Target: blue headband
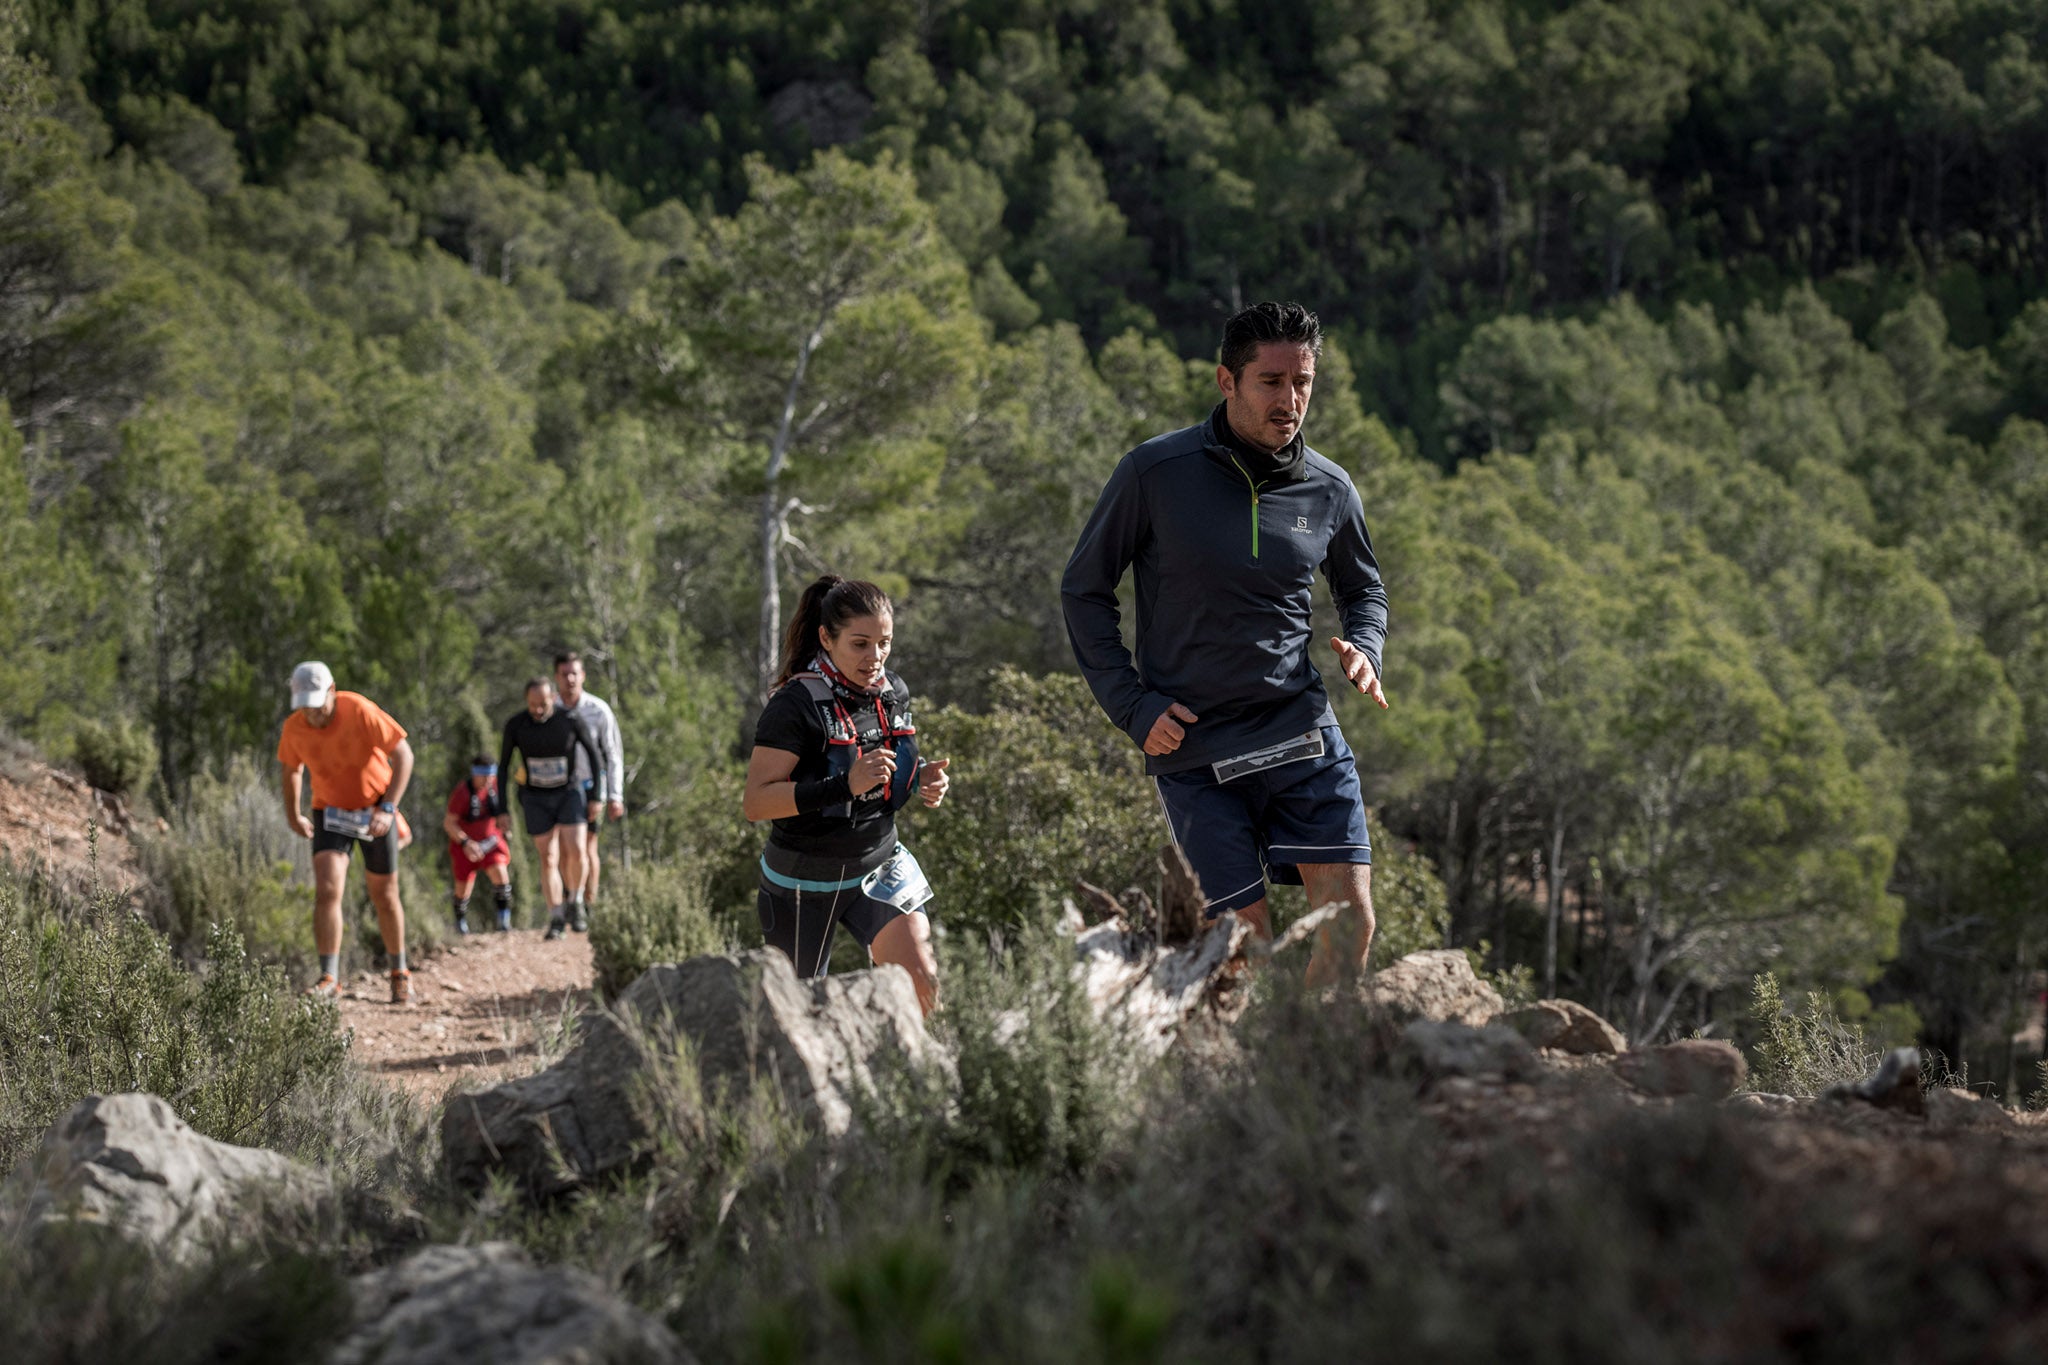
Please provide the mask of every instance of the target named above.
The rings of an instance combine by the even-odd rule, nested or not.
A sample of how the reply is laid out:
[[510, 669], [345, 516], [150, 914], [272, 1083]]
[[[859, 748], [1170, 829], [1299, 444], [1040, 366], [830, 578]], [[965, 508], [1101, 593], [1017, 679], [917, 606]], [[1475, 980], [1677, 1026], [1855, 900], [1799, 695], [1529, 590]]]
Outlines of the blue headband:
[[473, 776], [490, 777], [496, 775], [498, 769], [496, 763], [490, 764], [472, 764], [470, 770]]

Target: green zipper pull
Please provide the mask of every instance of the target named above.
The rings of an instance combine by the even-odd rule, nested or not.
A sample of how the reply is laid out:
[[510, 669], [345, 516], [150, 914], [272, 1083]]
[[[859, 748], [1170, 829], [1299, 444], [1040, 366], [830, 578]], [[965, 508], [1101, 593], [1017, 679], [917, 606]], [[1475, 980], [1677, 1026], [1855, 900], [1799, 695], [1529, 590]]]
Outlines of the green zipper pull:
[[1245, 479], [1252, 494], [1252, 554], [1255, 561], [1258, 557], [1259, 511], [1259, 484], [1253, 481], [1249, 473], [1233, 454], [1231, 462]]

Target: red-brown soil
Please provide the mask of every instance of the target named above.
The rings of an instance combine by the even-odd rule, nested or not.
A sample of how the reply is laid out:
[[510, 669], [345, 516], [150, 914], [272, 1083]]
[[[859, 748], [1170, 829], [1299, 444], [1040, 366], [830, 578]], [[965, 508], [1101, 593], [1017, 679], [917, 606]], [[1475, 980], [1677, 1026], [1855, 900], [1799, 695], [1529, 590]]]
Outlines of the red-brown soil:
[[91, 885], [93, 871], [92, 828], [98, 826], [98, 873], [102, 886], [119, 891], [132, 890], [139, 881], [139, 861], [130, 839], [131, 815], [122, 800], [92, 788], [79, 776], [15, 753], [0, 763], [0, 855], [24, 866], [40, 866], [68, 887], [84, 889]]

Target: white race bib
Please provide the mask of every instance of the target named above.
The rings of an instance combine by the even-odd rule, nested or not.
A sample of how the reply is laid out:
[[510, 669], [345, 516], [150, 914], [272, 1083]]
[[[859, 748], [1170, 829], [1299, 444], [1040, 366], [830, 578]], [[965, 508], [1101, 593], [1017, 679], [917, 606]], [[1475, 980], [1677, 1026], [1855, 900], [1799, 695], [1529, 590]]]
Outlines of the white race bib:
[[323, 825], [328, 832], [339, 834], [355, 839], [366, 841], [371, 838], [370, 825], [376, 813], [374, 808], [352, 810], [329, 807], [323, 809]]
[[906, 848], [899, 844], [890, 859], [867, 875], [862, 884], [863, 893], [870, 898], [907, 913], [918, 909], [933, 898], [933, 892], [920, 866]]
[[569, 778], [569, 758], [564, 757], [528, 758], [526, 765], [528, 785], [540, 788], [558, 788], [567, 785]]

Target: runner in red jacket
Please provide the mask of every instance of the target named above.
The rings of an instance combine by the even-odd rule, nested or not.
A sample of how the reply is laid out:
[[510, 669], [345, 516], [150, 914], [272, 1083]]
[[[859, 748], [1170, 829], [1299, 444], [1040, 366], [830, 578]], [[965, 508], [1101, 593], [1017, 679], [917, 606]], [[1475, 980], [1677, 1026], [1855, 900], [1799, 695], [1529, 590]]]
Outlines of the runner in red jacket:
[[496, 907], [496, 929], [501, 932], [511, 929], [512, 896], [509, 843], [494, 811], [497, 782], [497, 766], [486, 754], [473, 757], [469, 778], [452, 789], [442, 825], [450, 841], [450, 860], [453, 877], [452, 900], [457, 933], [469, 934], [467, 911], [477, 872], [481, 869], [492, 884]]

